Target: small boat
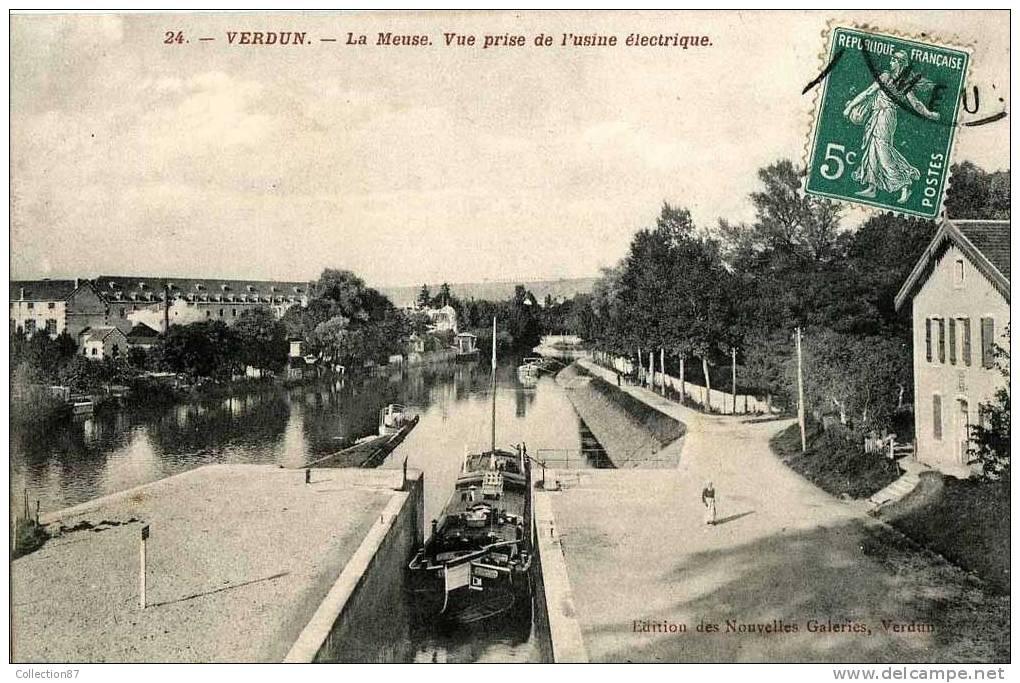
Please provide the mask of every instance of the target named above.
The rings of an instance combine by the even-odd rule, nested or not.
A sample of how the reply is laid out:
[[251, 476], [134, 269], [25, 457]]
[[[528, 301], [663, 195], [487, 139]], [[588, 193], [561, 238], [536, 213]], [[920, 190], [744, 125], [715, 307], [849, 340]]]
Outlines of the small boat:
[[521, 365], [517, 369], [519, 380], [524, 384], [533, 384], [544, 373], [552, 373], [564, 365], [555, 359], [542, 357], [525, 357]]
[[390, 404], [380, 410], [378, 435], [369, 435], [359, 439], [350, 447], [308, 463], [306, 467], [377, 467], [398, 446], [403, 442], [409, 432], [418, 424], [420, 416], [411, 414], [401, 404]]
[[397, 433], [412, 420], [415, 419], [406, 409], [402, 404], [390, 404], [380, 409], [378, 432], [379, 436], [393, 435]]
[[423, 605], [445, 620], [461, 623], [471, 623], [505, 613], [516, 605], [530, 605], [531, 586], [530, 571], [533, 557], [531, 460], [523, 443], [510, 450], [497, 449], [495, 445], [495, 353], [493, 349], [492, 374], [493, 409], [490, 449], [480, 452], [466, 453], [452, 494], [440, 518], [432, 522], [431, 536], [408, 563], [409, 589]]

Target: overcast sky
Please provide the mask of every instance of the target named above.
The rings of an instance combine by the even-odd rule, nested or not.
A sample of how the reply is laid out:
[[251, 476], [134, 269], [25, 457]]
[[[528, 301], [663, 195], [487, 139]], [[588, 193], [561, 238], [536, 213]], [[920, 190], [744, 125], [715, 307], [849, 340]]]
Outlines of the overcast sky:
[[[313, 278], [326, 266], [352, 269], [374, 284], [588, 276], [621, 258], [634, 231], [653, 222], [663, 199], [690, 207], [698, 224], [753, 218], [747, 194], [756, 188], [755, 169], [778, 158], [802, 160], [812, 98], [799, 92], [817, 73], [827, 15], [804, 13], [700, 13], [666, 15], [582, 14], [326, 15], [228, 15], [14, 16], [11, 21], [12, 275], [20, 278], [133, 274], [282, 279]], [[471, 33], [583, 33], [597, 30], [624, 38], [630, 31], [710, 35], [711, 48], [544, 48], [346, 47], [345, 32], [426, 32], [438, 44], [444, 31]], [[912, 13], [847, 16], [907, 33], [932, 32], [974, 44], [971, 80], [982, 88], [983, 105], [1009, 92], [1008, 14]], [[960, 130], [955, 156], [991, 169], [1008, 168], [1008, 123]], [[227, 46], [227, 30], [306, 30], [315, 42], [300, 48]], [[182, 30], [190, 44], [161, 44], [166, 30]]]

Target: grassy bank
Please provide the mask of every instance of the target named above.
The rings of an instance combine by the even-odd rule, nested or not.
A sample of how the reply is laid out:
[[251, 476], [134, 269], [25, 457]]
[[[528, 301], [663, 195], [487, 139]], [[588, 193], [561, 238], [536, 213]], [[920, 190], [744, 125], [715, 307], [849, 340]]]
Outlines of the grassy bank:
[[859, 445], [846, 439], [841, 435], [824, 431], [816, 424], [809, 423], [807, 434], [807, 450], [802, 454], [799, 426], [795, 423], [772, 438], [770, 445], [774, 453], [789, 467], [832, 495], [857, 499], [866, 498], [885, 487], [899, 476], [897, 469], [882, 453], [866, 454]]
[[884, 507], [879, 515], [882, 519], [918, 543], [979, 576], [992, 591], [1008, 596], [1010, 587], [1010, 487], [1008, 483], [961, 480], [934, 472], [922, 473], [918, 487], [901, 500]]

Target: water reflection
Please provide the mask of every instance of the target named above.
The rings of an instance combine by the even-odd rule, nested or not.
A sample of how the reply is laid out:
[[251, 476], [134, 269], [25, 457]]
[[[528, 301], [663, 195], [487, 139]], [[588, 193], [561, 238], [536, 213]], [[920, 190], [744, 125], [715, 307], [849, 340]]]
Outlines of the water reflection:
[[[32, 502], [39, 499], [43, 511], [58, 509], [211, 463], [270, 463], [295, 468], [339, 449], [376, 430], [379, 408], [393, 401], [406, 404], [423, 414], [420, 424], [384, 467], [410, 456], [410, 465], [425, 470], [430, 492], [429, 511], [444, 504], [443, 487], [451, 487], [465, 447], [478, 448], [487, 446], [490, 403], [488, 367], [476, 363], [440, 365], [349, 381], [333, 380], [293, 387], [269, 387], [261, 391], [203, 402], [189, 402], [158, 409], [129, 408], [108, 410], [37, 429], [11, 431], [11, 507], [21, 504], [24, 489]], [[550, 377], [526, 387], [517, 380], [513, 359], [499, 368], [498, 418], [500, 446], [525, 440], [531, 447], [574, 453], [570, 467], [600, 466], [580, 453], [591, 446], [583, 426], [560, 387]]]

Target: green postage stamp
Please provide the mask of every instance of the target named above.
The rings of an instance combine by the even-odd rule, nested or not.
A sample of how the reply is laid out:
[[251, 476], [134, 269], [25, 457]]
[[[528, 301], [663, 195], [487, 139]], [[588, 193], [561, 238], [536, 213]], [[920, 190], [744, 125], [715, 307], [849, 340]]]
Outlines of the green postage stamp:
[[822, 75], [822, 92], [815, 114], [805, 191], [811, 194], [927, 218], [938, 218], [947, 188], [951, 153], [970, 54], [962, 49], [859, 29], [836, 27], [830, 33], [828, 60]]

